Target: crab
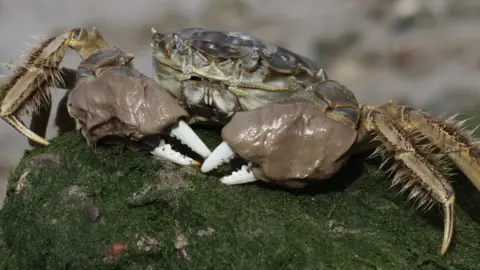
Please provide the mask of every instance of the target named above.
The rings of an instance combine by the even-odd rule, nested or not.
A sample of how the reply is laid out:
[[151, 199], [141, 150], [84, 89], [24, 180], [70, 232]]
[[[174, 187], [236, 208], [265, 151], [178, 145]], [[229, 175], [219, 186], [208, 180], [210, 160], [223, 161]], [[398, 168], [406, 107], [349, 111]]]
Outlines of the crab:
[[[260, 180], [302, 189], [307, 182], [327, 180], [340, 170], [351, 156], [363, 152], [372, 152], [372, 156], [379, 155], [385, 160], [381, 166], [392, 164], [389, 170], [393, 176], [393, 185], [402, 184], [402, 190], [411, 189], [409, 199], [415, 198], [418, 206], [429, 208], [438, 203], [441, 207], [444, 215], [444, 231], [440, 254], [444, 255], [449, 248], [454, 230], [454, 215], [455, 193], [448, 179], [450, 175], [449, 165], [456, 165], [480, 191], [480, 152], [471, 131], [465, 129], [462, 122], [453, 117], [445, 120], [415, 108], [397, 105], [391, 101], [379, 105], [359, 104], [353, 92], [340, 83], [332, 79], [315, 62], [284, 48], [270, 44], [259, 38], [242, 33], [198, 28], [187, 28], [163, 34], [152, 28], [152, 59], [155, 72], [153, 80], [133, 69], [133, 56], [108, 45], [94, 28], [90, 34], [86, 29], [77, 28], [43, 42], [31, 51], [24, 64], [2, 87], [0, 93], [0, 116], [31, 140], [45, 145], [49, 143], [24, 126], [15, 115], [33, 104], [39, 104], [37, 96], [44, 97], [48, 86], [71, 89], [59, 111], [68, 111], [69, 115], [81, 123], [82, 132], [90, 144], [114, 134], [137, 140], [156, 134], [175, 136], [205, 159], [202, 164], [167, 147], [164, 140], [151, 152], [180, 164], [198, 166], [203, 173], [207, 173], [237, 156], [249, 162], [239, 170], [219, 180], [226, 185], [244, 184]], [[223, 142], [211, 152], [189, 126], [207, 122], [220, 123]], [[75, 49], [83, 60], [76, 71], [58, 67], [67, 48]]]

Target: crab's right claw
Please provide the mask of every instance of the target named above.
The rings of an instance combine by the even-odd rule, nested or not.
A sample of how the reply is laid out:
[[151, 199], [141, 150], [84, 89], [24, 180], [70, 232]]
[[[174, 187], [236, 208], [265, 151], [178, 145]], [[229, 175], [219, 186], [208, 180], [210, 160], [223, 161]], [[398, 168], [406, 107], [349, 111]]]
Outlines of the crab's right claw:
[[[329, 114], [322, 111], [316, 103], [307, 100], [303, 102], [282, 104], [269, 104], [253, 110], [237, 112], [222, 130], [223, 141], [204, 162], [201, 168], [202, 172], [206, 173], [229, 161], [236, 156], [250, 163], [228, 176], [222, 178], [221, 182], [229, 185], [246, 183], [260, 180], [282, 184], [292, 187], [305, 179], [323, 179], [328, 178], [341, 168], [348, 157], [345, 153], [350, 149], [357, 137], [357, 133], [353, 126], [353, 121], [350, 126], [336, 119], [331, 118]], [[343, 114], [338, 113], [338, 117], [342, 117]], [[330, 142], [335, 138], [335, 143]]]

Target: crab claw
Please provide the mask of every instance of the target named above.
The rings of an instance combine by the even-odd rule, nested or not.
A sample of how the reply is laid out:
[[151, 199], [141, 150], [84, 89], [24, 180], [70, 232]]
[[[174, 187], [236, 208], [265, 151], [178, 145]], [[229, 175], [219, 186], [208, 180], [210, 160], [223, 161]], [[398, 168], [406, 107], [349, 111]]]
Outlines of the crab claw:
[[153, 155], [160, 158], [164, 158], [169, 160], [179, 165], [185, 165], [183, 166], [189, 165], [197, 167], [200, 167], [201, 163], [192, 159], [192, 158], [183, 155], [176, 151], [171, 148], [171, 145], [167, 144], [166, 145], [164, 140], [161, 140], [159, 144], [151, 153]]
[[249, 165], [243, 165], [240, 170], [238, 170], [234, 172], [230, 175], [222, 177], [220, 180], [223, 184], [229, 185], [233, 185], [242, 184], [253, 182], [259, 180], [254, 174], [252, 170], [251, 169], [252, 165], [250, 162]]
[[206, 173], [217, 168], [219, 166], [223, 164], [228, 162], [235, 157], [235, 153], [232, 148], [228, 145], [228, 143], [224, 141], [213, 151], [203, 163], [201, 167], [201, 172]]
[[[163, 140], [165, 135], [176, 138], [203, 157], [209, 156], [210, 152], [208, 148], [183, 119], [188, 118], [188, 113], [180, 105], [177, 100], [167, 92], [160, 88], [154, 80], [144, 75], [129, 65], [124, 65], [119, 61], [105, 61], [105, 59], [127, 59], [127, 54], [117, 48], [112, 48], [99, 51], [83, 61], [80, 66], [85, 68], [87, 75], [87, 79], [82, 79], [70, 93], [68, 99], [68, 113], [82, 124], [83, 133], [89, 143], [93, 144], [102, 138], [114, 136], [125, 137], [135, 140], [141, 140], [146, 137], [153, 136], [160, 136]], [[177, 164], [200, 166], [200, 163], [175, 151], [162, 140], [160, 144], [151, 153], [156, 156], [165, 158]], [[106, 62], [118, 65], [113, 67], [109, 65], [105, 66]], [[90, 74], [88, 70], [95, 70], [95, 74]]]
[[170, 136], [179, 139], [181, 142], [200, 155], [205, 158], [209, 156], [211, 153], [210, 149], [204, 143], [185, 121], [181, 120], [175, 128], [171, 129]]
[[294, 181], [329, 178], [343, 166], [349, 155], [345, 155], [355, 141], [357, 133], [355, 129], [331, 118], [314, 103], [310, 102], [302, 103], [270, 104], [254, 110], [237, 112], [223, 129], [222, 134], [223, 141], [204, 162], [201, 168], [202, 172], [206, 173], [237, 156], [251, 163], [239, 170], [221, 179], [222, 183], [229, 185], [248, 183], [258, 180], [288, 184]]
[[[225, 141], [220, 144], [204, 162], [201, 167], [201, 172], [206, 173], [212, 170], [225, 163], [227, 163], [236, 156], [234, 151]], [[251, 169], [253, 163], [248, 163], [250, 164], [242, 166], [240, 170], [234, 172], [230, 175], [221, 178], [220, 181], [227, 185], [231, 185], [242, 184], [257, 181], [258, 179], [253, 173]]]

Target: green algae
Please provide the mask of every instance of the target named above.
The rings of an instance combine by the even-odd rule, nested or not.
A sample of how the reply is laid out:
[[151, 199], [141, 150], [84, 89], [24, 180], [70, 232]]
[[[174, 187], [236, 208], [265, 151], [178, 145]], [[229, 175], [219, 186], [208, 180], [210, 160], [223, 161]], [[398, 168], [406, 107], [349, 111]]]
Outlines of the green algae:
[[[235, 186], [224, 186], [217, 180], [225, 168], [208, 176], [193, 168], [183, 168], [119, 146], [88, 148], [79, 132], [71, 132], [52, 140], [51, 146], [28, 151], [16, 170], [10, 177], [7, 198], [0, 214], [0, 269], [478, 269], [480, 262], [480, 195], [467, 180], [459, 175], [454, 185], [457, 195], [455, 239], [446, 256], [439, 256], [443, 230], [442, 215], [434, 208], [426, 214], [413, 209], [403, 196], [396, 196], [398, 189], [387, 190], [391, 183], [378, 169], [378, 162], [365, 163], [363, 155], [352, 159], [337, 176], [306, 191], [291, 191], [260, 183]], [[116, 242], [128, 246], [121, 254], [113, 259], [106, 257], [108, 248]], [[200, 134], [212, 148], [219, 143], [218, 133], [202, 130]], [[99, 212], [92, 221], [91, 208]]]

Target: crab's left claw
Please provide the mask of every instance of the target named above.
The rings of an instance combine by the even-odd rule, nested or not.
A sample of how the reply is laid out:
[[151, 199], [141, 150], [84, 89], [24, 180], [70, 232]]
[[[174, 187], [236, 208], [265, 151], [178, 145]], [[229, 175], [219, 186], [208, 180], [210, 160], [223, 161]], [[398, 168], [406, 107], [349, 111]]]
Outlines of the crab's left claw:
[[[145, 137], [164, 134], [168, 134], [178, 139], [184, 144], [203, 157], [209, 156], [210, 152], [208, 148], [184, 120], [188, 117], [188, 114], [171, 95], [159, 88], [155, 82], [128, 65], [123, 65], [121, 61], [111, 61], [107, 63], [119, 63], [119, 66], [103, 66], [91, 61], [100, 61], [105, 64], [105, 58], [114, 59], [126, 58], [125, 53], [115, 47], [94, 53], [87, 61], [82, 62], [79, 69], [85, 66], [85, 70], [78, 72], [81, 74], [77, 87], [70, 93], [68, 101], [68, 110], [70, 115], [82, 123], [83, 132], [89, 143], [94, 143], [103, 138], [110, 136], [120, 136], [140, 140]], [[155, 156], [165, 158], [177, 164], [199, 166], [200, 163], [173, 150], [170, 145], [162, 141], [151, 153]], [[88, 72], [94, 66], [95, 74]]]
[[328, 178], [339, 170], [349, 156], [345, 154], [356, 140], [356, 132], [354, 128], [330, 118], [316, 105], [312, 102], [305, 103], [275, 104], [270, 104], [255, 110], [236, 113], [228, 124], [222, 130], [223, 141], [204, 162], [201, 168], [201, 172], [208, 172], [229, 161], [237, 155], [250, 162], [239, 170], [221, 179], [222, 183], [230, 185], [252, 182], [258, 180], [271, 181], [291, 186], [289, 182], [313, 179], [319, 180]]

